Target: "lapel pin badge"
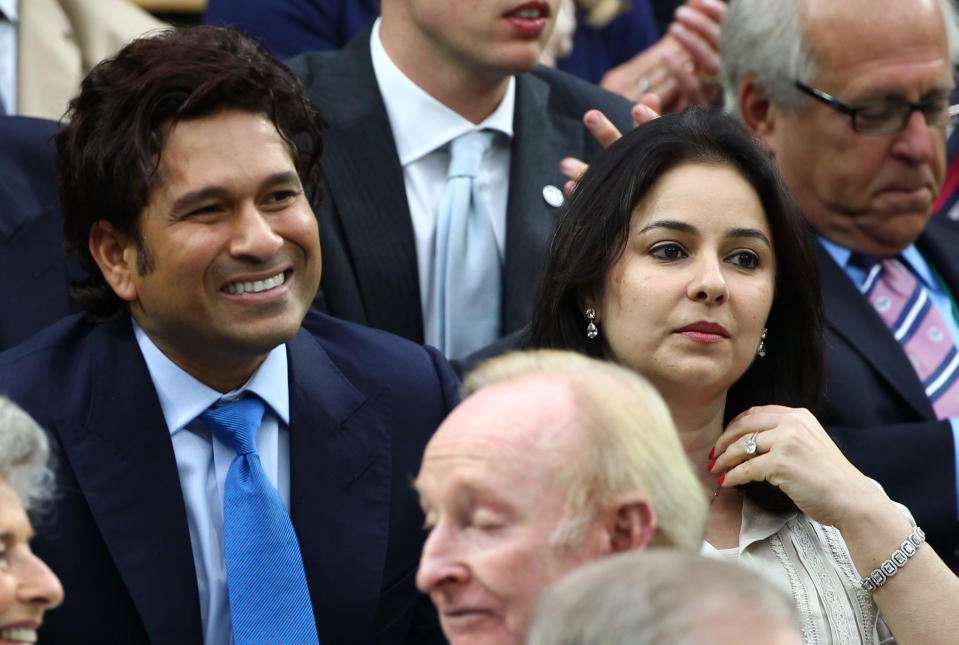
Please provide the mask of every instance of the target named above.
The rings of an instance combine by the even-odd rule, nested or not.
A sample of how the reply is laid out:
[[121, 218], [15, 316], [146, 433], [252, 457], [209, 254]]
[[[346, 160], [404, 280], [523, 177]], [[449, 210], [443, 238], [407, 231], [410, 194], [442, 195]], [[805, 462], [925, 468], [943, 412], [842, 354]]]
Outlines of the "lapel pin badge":
[[565, 200], [564, 196], [561, 189], [553, 185], [545, 185], [542, 190], [542, 194], [544, 199], [547, 204], [555, 208], [562, 206]]

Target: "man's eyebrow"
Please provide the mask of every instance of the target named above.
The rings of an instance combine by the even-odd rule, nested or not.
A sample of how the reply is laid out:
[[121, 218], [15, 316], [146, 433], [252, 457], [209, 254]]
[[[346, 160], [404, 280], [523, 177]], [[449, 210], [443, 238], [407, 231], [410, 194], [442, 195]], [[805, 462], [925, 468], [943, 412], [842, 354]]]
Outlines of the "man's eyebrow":
[[224, 187], [210, 186], [185, 193], [176, 199], [172, 207], [173, 212], [177, 212], [187, 210], [193, 206], [204, 201], [225, 196], [228, 192]]
[[[219, 186], [209, 186], [185, 193], [175, 200], [172, 211], [177, 212], [188, 209], [194, 205], [212, 199], [220, 198], [230, 193], [226, 188]], [[298, 174], [292, 171], [280, 171], [270, 175], [261, 182], [261, 190], [284, 184], [293, 184], [300, 186]]]
[[643, 227], [639, 232], [641, 234], [653, 229], [664, 228], [681, 232], [693, 234], [698, 234], [698, 229], [694, 226], [685, 222], [674, 220], [657, 220]]
[[290, 171], [280, 171], [270, 175], [261, 183], [264, 188], [280, 184], [293, 184], [300, 185], [299, 177], [296, 172]]

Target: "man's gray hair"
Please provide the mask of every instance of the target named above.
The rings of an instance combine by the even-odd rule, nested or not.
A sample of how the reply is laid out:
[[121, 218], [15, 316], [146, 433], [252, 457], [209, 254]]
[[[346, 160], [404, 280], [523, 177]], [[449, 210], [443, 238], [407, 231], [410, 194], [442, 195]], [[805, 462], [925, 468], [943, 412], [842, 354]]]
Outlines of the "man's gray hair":
[[0, 396], [0, 479], [10, 484], [19, 496], [24, 508], [31, 510], [52, 497], [54, 476], [48, 464], [50, 451], [46, 435], [41, 427], [21, 408], [6, 397]]
[[[730, 0], [722, 25], [719, 46], [721, 68], [720, 73], [726, 109], [741, 120], [738, 97], [739, 87], [745, 78], [754, 74], [756, 86], [776, 105], [787, 110], [799, 110], [809, 98], [797, 90], [793, 84], [794, 80], [811, 81], [819, 71], [815, 57], [803, 32], [805, 21], [805, 3], [801, 0]], [[953, 65], [959, 64], [959, 20], [954, 0], [935, 0], [945, 21], [950, 58]]]
[[756, 632], [749, 636], [744, 632], [742, 642], [766, 643], [770, 633], [791, 635], [799, 643], [799, 628], [795, 609], [790, 599], [743, 566], [670, 549], [653, 549], [643, 552], [627, 552], [600, 559], [577, 569], [557, 582], [541, 598], [526, 640], [527, 645], [700, 645], [726, 641], [719, 632], [722, 625], [732, 620], [743, 629]]

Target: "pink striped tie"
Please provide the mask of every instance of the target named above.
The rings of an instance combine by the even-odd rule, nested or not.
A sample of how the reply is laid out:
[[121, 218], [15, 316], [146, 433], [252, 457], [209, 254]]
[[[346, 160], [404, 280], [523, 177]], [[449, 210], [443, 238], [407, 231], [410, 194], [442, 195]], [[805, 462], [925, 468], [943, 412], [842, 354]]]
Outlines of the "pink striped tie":
[[872, 266], [862, 287], [863, 293], [899, 342], [913, 366], [939, 419], [959, 417], [959, 354], [943, 318], [924, 287], [898, 259], [884, 259]]

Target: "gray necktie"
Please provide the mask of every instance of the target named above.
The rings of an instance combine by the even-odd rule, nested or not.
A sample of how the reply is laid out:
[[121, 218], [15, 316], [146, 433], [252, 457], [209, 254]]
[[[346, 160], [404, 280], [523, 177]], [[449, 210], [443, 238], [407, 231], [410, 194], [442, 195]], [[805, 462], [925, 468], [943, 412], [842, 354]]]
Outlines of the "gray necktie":
[[487, 130], [467, 132], [450, 143], [451, 157], [447, 181], [440, 202], [436, 232], [436, 259], [434, 277], [434, 328], [438, 346], [448, 358], [461, 358], [497, 339], [500, 331], [501, 260], [488, 212], [478, 194], [475, 177], [484, 155], [491, 145], [494, 133]]

